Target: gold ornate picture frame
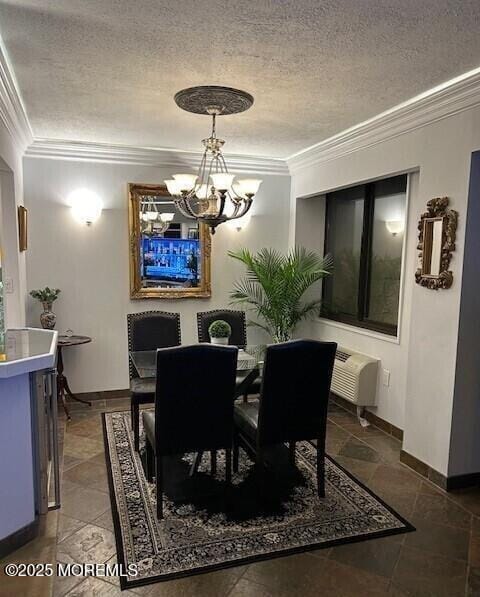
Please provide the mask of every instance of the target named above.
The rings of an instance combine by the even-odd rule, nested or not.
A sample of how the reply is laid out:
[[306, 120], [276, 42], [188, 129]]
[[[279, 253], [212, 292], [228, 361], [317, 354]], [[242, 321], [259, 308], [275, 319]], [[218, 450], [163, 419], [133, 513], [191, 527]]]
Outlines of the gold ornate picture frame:
[[417, 247], [419, 251], [419, 266], [415, 274], [415, 278], [417, 283], [427, 288], [436, 290], [451, 288], [453, 281], [453, 272], [449, 269], [453, 251], [455, 251], [456, 232], [458, 219], [458, 211], [448, 209], [449, 197], [438, 197], [427, 201], [427, 211], [422, 214], [418, 224], [419, 238]]
[[28, 247], [28, 210], [23, 206], [18, 206], [18, 223], [19, 245], [19, 251], [22, 252], [26, 251]]
[[128, 183], [129, 254], [130, 294], [131, 299], [149, 299], [207, 298], [211, 296], [211, 237], [207, 226], [202, 223], [198, 223], [198, 239], [191, 232], [191, 220], [186, 237], [178, 240], [193, 243], [198, 243], [199, 251], [198, 261], [200, 266], [199, 271], [199, 279], [192, 283], [187, 281], [170, 285], [162, 281], [157, 286], [151, 280], [147, 280], [142, 274], [142, 243], [144, 237], [142, 233], [141, 204], [147, 198], [164, 202], [172, 201], [172, 205], [168, 210], [179, 215], [173, 203], [171, 196], [164, 185]]

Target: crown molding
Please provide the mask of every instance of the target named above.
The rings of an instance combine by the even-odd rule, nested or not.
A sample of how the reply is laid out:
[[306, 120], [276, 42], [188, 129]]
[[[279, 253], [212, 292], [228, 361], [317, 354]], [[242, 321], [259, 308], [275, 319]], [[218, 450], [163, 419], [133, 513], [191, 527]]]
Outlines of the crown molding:
[[32, 131], [20, 93], [13, 69], [11, 65], [3, 42], [0, 37], [0, 118], [11, 136], [15, 144], [19, 149], [23, 153], [27, 146], [31, 144], [33, 139]]
[[[198, 169], [203, 153], [197, 152], [158, 148], [148, 148], [74, 141], [35, 138], [25, 153], [26, 157], [35, 158], [43, 158], [125, 164], [154, 167], [178, 167]], [[230, 172], [246, 172], [262, 174], [290, 175], [285, 160], [280, 159], [233, 154], [226, 154], [226, 158]]]
[[477, 68], [427, 91], [380, 114], [288, 157], [286, 161], [292, 174], [302, 169], [345, 156], [356, 151], [376, 145], [476, 106], [480, 105], [480, 68]]
[[[480, 67], [461, 75], [408, 100], [376, 116], [296, 153], [285, 159], [235, 154], [226, 155], [230, 171], [235, 172], [248, 172], [262, 174], [288, 175], [311, 166], [336, 159], [379, 144], [474, 107], [480, 105]], [[200, 164], [202, 153], [175, 149], [142, 147], [42, 138], [34, 138], [12, 69], [9, 63], [3, 43], [0, 38], [0, 117], [18, 145], [27, 157], [125, 164], [155, 167], [182, 167], [197, 169]]]

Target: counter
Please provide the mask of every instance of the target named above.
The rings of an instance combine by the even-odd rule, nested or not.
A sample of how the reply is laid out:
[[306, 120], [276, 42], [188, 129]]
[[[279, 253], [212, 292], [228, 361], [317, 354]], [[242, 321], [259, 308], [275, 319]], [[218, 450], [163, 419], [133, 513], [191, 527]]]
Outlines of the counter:
[[[48, 493], [45, 480], [49, 476], [45, 460], [52, 451], [51, 437], [46, 437], [46, 412], [52, 409], [54, 394], [54, 371], [56, 356], [57, 332], [32, 328], [6, 330], [4, 350], [0, 350], [0, 558], [35, 536], [37, 517], [42, 511], [42, 494]], [[47, 401], [47, 379], [52, 389]]]

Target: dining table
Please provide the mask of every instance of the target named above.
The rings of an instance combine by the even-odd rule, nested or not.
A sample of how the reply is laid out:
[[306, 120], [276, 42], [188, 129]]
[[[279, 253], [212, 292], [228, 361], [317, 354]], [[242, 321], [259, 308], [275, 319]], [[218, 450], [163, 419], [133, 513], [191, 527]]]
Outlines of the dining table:
[[[266, 345], [248, 345], [238, 349], [237, 363], [236, 386], [234, 395], [234, 399], [247, 395], [250, 388], [261, 376], [265, 355]], [[149, 379], [156, 378], [157, 372], [156, 358], [157, 356], [157, 350], [147, 350], [145, 351], [130, 351], [129, 356], [134, 367], [139, 377]], [[204, 452], [197, 453], [191, 468], [190, 475], [193, 475], [198, 469]]]
[[[236, 388], [234, 398], [237, 398], [246, 394], [251, 386], [261, 375], [265, 355], [266, 345], [248, 345], [239, 349], [237, 360], [237, 367]], [[137, 374], [141, 378], [146, 378], [151, 379], [156, 377], [156, 360], [157, 350], [147, 350], [145, 351], [130, 351], [129, 356]]]

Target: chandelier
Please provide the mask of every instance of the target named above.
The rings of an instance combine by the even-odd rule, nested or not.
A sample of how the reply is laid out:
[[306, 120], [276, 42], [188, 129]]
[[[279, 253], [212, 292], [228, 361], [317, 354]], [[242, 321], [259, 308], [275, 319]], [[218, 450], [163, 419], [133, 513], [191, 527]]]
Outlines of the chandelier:
[[143, 198], [140, 202], [141, 233], [145, 236], [152, 236], [163, 233], [168, 230], [170, 223], [174, 220], [175, 213], [165, 212], [158, 212], [157, 202], [148, 198]]
[[262, 180], [252, 178], [235, 180], [235, 175], [229, 173], [222, 149], [225, 141], [216, 137], [216, 116], [235, 114], [249, 109], [253, 103], [253, 97], [244, 91], [218, 86], [202, 86], [181, 90], [175, 96], [175, 101], [180, 108], [193, 113], [212, 116], [212, 128], [210, 136], [202, 141], [204, 150], [197, 174], [174, 174], [173, 178], [165, 181], [168, 190], [176, 206], [183, 216], [205, 223], [214, 235], [217, 226], [229, 220], [240, 218], [248, 212]]

